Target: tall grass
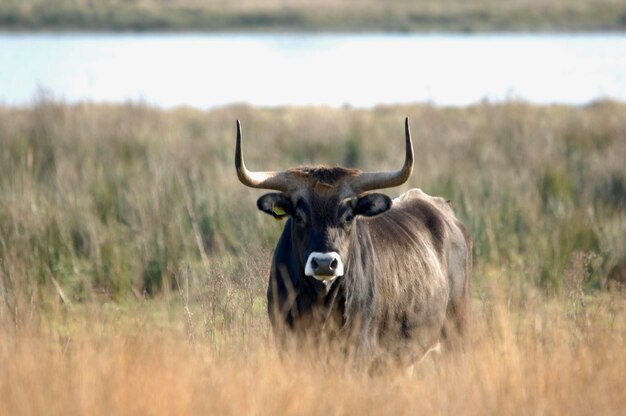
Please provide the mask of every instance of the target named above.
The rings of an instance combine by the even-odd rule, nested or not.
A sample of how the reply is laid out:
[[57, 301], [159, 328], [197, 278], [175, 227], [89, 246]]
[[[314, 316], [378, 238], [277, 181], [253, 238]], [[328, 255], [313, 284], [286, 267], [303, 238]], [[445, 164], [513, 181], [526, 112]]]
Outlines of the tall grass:
[[599, 297], [579, 316], [573, 315], [567, 301], [543, 302], [540, 296], [529, 296], [524, 307], [507, 306], [505, 289], [490, 287], [482, 303], [477, 302], [472, 344], [464, 353], [431, 357], [417, 366], [412, 376], [398, 371], [372, 377], [341, 366], [336, 358], [275, 349], [262, 333], [257, 333], [245, 344], [233, 333], [229, 336], [228, 348], [218, 349], [206, 341], [188, 341], [179, 329], [160, 329], [152, 324], [120, 322], [114, 324], [98, 322], [73, 330], [69, 336], [56, 337], [49, 332], [29, 332], [4, 336], [0, 348], [0, 413], [13, 415], [134, 414], [313, 415], [392, 414], [397, 415], [425, 413], [447, 415], [521, 414], [622, 415], [626, 400], [623, 388], [626, 378], [626, 326], [621, 318], [626, 311], [623, 297]]
[[118, 300], [177, 294], [184, 279], [195, 291], [210, 283], [227, 292], [240, 293], [243, 287], [251, 304], [261, 298], [268, 258], [281, 226], [255, 211], [255, 200], [261, 193], [239, 185], [233, 168], [234, 119], [243, 120], [247, 159], [257, 169], [283, 168], [304, 163], [348, 164], [367, 170], [396, 168], [402, 162], [402, 118], [411, 116], [416, 152], [416, 171], [407, 186], [388, 191], [393, 196], [410, 187], [421, 187], [428, 193], [447, 197], [474, 236], [477, 282], [503, 276], [515, 285], [533, 285], [554, 294], [561, 289], [566, 270], [581, 253], [586, 256], [584, 290], [596, 290], [605, 285], [609, 269], [626, 256], [624, 243], [626, 194], [626, 114], [624, 104], [606, 102], [584, 107], [537, 107], [515, 102], [499, 105], [485, 104], [462, 109], [440, 109], [427, 106], [382, 107], [371, 110], [312, 108], [261, 109], [238, 106], [203, 112], [185, 108], [167, 112], [138, 105], [110, 106], [85, 104], [70, 106], [43, 98], [31, 108], [0, 110], [0, 267], [3, 316], [14, 313], [17, 298], [39, 305], [60, 297], [65, 304], [99, 299]]
[[[626, 260], [626, 105], [606, 101], [584, 107], [534, 106], [518, 102], [453, 109], [422, 105], [379, 107], [371, 110], [331, 109], [322, 107], [265, 109], [237, 105], [205, 112], [186, 108], [164, 111], [140, 105], [68, 105], [43, 97], [28, 108], [0, 108], [0, 398], [0, 414], [243, 414], [380, 413], [495, 414], [621, 414], [625, 405], [626, 325], [623, 292], [606, 290], [608, 279]], [[304, 163], [346, 164], [368, 170], [397, 168], [402, 162], [403, 118], [410, 115], [416, 154], [415, 174], [407, 185], [387, 191], [392, 196], [414, 186], [449, 199], [474, 237], [474, 331], [466, 352], [430, 358], [410, 377], [397, 373], [369, 376], [342, 365], [341, 357], [318, 357], [299, 350], [279, 359], [268, 328], [264, 292], [272, 249], [282, 226], [255, 209], [255, 200], [261, 193], [238, 184], [233, 165], [235, 119], [243, 120], [246, 159], [253, 169], [277, 169]]]
[[363, 30], [372, 31], [424, 31], [441, 30], [449, 31], [584, 30], [623, 30], [626, 26], [626, 7], [621, 0], [587, 0], [581, 1], [553, 0], [519, 0], [500, 2], [485, 0], [386, 0], [369, 0], [357, 2], [342, 0], [303, 1], [299, 0], [249, 0], [236, 2], [185, 0], [168, 1], [152, 0], [106, 0], [102, 1], [72, 0], [8, 0], [0, 3], [0, 28], [23, 30], [51, 29], [64, 30], [245, 30], [320, 30], [343, 31]]

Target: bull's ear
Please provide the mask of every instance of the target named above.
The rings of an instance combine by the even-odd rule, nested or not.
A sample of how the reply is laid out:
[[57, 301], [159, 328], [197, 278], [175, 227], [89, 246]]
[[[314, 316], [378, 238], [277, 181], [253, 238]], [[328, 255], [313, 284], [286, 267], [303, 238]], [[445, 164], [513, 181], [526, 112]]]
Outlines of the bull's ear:
[[390, 198], [386, 195], [378, 193], [371, 193], [366, 195], [359, 198], [357, 202], [356, 206], [354, 210], [355, 215], [361, 215], [369, 217], [377, 215], [386, 211], [391, 208], [392, 202]]
[[260, 197], [257, 201], [257, 205], [258, 209], [272, 216], [277, 219], [281, 219], [289, 215], [293, 215], [294, 210], [290, 199], [281, 193], [269, 193]]

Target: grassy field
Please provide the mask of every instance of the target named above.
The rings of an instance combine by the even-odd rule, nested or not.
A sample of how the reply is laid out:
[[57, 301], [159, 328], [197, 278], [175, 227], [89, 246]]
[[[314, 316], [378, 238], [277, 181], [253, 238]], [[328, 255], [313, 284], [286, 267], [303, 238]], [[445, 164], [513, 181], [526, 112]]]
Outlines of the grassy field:
[[135, 316], [135, 324], [90, 317], [89, 325], [79, 324], [68, 336], [51, 335], [51, 331], [8, 336], [4, 332], [0, 346], [0, 413], [10, 415], [137, 415], [206, 414], [229, 415], [355, 415], [412, 415], [424, 413], [442, 415], [529, 414], [566, 415], [621, 415], [625, 407], [626, 349], [625, 301], [623, 296], [600, 296], [576, 317], [567, 299], [547, 303], [539, 296], [527, 297], [524, 306], [507, 306], [505, 291], [495, 289], [485, 298], [493, 301], [476, 309], [477, 327], [471, 347], [464, 354], [443, 356], [422, 363], [412, 376], [394, 373], [371, 377], [299, 352], [280, 359], [265, 337], [257, 334], [250, 343], [242, 343], [236, 334], [231, 334], [229, 347], [220, 349], [203, 340], [189, 341], [178, 331], [156, 327]]
[[[237, 105], [205, 112], [187, 108], [163, 111], [140, 105], [68, 105], [41, 98], [29, 108], [0, 108], [0, 395], [0, 414], [320, 414], [414, 414], [421, 411], [442, 414], [621, 414], [626, 404], [626, 297], [613, 278], [626, 271], [626, 104], [602, 101], [585, 107], [535, 106], [517, 102], [452, 109], [422, 105], [379, 107], [371, 110], [311, 108], [263, 109]], [[465, 354], [436, 356], [418, 368], [415, 375], [389, 374], [372, 377], [345, 368], [339, 360], [321, 359], [300, 351], [280, 360], [273, 346], [266, 317], [264, 293], [271, 252], [282, 226], [256, 210], [255, 201], [261, 193], [238, 184], [233, 163], [236, 118], [243, 121], [248, 166], [261, 170], [311, 163], [343, 164], [368, 170], [396, 168], [402, 163], [403, 117], [410, 116], [416, 151], [416, 169], [408, 185], [388, 191], [393, 196], [415, 185], [450, 200], [475, 239], [474, 295], [476, 329]]]
[[0, 28], [7, 30], [140, 30], [282, 31], [512, 31], [545, 30], [554, 31], [607, 30], [624, 30], [626, 26], [626, 4], [620, 0], [516, 0], [502, 1], [480, 0], [370, 0], [355, 2], [344, 0], [305, 1], [301, 0], [248, 0], [233, 2], [218, 0], [178, 0], [165, 2], [160, 0], [111, 0], [101, 1], [79, 0], [6, 0], [0, 3]]

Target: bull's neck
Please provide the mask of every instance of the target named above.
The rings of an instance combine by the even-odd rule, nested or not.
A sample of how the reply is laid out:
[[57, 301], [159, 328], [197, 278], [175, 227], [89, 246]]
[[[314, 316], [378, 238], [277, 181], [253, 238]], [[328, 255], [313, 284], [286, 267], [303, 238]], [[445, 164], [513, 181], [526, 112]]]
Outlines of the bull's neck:
[[319, 302], [321, 301], [325, 303], [328, 299], [327, 298], [333, 297], [343, 290], [343, 281], [346, 275], [335, 278], [332, 282], [326, 283], [318, 281], [311, 277], [303, 274], [300, 280], [300, 290], [299, 292], [311, 299], [315, 299]]

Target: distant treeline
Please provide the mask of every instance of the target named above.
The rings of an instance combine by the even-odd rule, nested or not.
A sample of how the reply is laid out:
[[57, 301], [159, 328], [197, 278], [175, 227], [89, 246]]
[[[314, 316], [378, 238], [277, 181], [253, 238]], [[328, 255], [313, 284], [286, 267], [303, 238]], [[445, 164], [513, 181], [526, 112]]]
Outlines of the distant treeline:
[[218, 0], [175, 0], [171, 1], [153, 0], [5, 0], [0, 3], [0, 30], [117, 30], [140, 31], [158, 30], [245, 31], [389, 31], [403, 32], [420, 31], [557, 31], [626, 30], [626, 3], [622, 0], [518, 0], [502, 1], [480, 0], [369, 0], [356, 2], [345, 0], [248, 0], [233, 2]]

